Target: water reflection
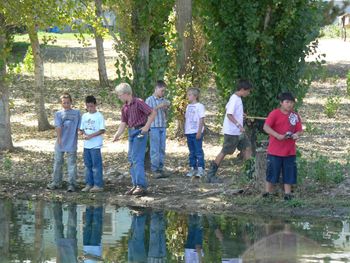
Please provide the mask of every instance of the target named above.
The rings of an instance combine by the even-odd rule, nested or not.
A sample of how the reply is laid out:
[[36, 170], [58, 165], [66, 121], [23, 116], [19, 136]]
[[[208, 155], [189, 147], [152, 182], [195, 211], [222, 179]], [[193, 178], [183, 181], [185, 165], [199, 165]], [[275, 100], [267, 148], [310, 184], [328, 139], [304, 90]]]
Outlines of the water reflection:
[[235, 263], [260, 262], [264, 263], [285, 262], [350, 262], [349, 220], [333, 220], [299, 219], [287, 220], [241, 216], [230, 217], [198, 214], [194, 213], [188, 215], [165, 211], [151, 211], [143, 209], [131, 209], [99, 205], [88, 206], [76, 204], [34, 202], [13, 202], [0, 200], [0, 263], [17, 262], [143, 262], [151, 263], [180, 262], [220, 262]]

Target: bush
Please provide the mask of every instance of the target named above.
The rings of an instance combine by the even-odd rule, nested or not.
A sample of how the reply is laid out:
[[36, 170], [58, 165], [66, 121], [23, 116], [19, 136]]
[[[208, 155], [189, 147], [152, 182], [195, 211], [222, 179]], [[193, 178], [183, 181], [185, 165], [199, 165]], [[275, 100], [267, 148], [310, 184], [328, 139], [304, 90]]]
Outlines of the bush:
[[341, 30], [340, 26], [336, 25], [328, 25], [322, 28], [321, 27], [320, 36], [323, 38], [328, 38], [326, 39], [333, 38], [340, 38], [341, 36]]
[[336, 96], [330, 96], [329, 98], [328, 96], [326, 103], [324, 107], [324, 111], [326, 115], [328, 118], [332, 118], [335, 117], [336, 114], [339, 109], [340, 105], [340, 98]]

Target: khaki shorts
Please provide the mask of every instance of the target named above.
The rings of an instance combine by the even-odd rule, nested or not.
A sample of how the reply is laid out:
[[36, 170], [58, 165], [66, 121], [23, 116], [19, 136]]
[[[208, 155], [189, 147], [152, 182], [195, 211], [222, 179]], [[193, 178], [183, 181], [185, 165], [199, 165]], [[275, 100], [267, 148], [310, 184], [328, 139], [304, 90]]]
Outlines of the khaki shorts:
[[237, 149], [240, 151], [244, 150], [247, 148], [251, 147], [251, 144], [248, 138], [244, 135], [232, 135], [224, 134], [224, 141], [223, 146], [221, 152], [226, 155], [231, 154], [233, 154], [236, 149]]

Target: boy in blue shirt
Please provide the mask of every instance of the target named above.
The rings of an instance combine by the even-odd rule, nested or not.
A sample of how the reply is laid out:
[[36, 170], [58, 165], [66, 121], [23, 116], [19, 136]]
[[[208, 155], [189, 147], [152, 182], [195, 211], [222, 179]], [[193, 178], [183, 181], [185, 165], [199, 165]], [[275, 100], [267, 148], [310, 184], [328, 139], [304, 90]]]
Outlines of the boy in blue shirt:
[[76, 162], [77, 152], [77, 147], [78, 131], [81, 119], [79, 110], [72, 109], [72, 99], [69, 93], [65, 93], [60, 96], [61, 104], [63, 109], [55, 113], [54, 122], [55, 127], [57, 136], [55, 147], [54, 166], [53, 171], [53, 179], [51, 183], [47, 185], [47, 189], [52, 190], [57, 189], [62, 187], [62, 183], [63, 171], [62, 171], [64, 159], [64, 155], [66, 152], [67, 156], [68, 182], [68, 187], [67, 191], [71, 192], [75, 191], [76, 185], [77, 166]]
[[86, 186], [81, 190], [84, 192], [99, 192], [103, 191], [103, 172], [102, 161], [101, 148], [103, 144], [103, 139], [102, 135], [105, 131], [105, 123], [103, 115], [97, 111], [96, 106], [96, 98], [93, 96], [87, 96], [85, 100], [86, 106], [88, 113], [83, 114], [81, 123], [80, 128], [80, 134], [83, 135], [84, 141], [84, 153], [83, 153], [85, 168], [85, 176]]

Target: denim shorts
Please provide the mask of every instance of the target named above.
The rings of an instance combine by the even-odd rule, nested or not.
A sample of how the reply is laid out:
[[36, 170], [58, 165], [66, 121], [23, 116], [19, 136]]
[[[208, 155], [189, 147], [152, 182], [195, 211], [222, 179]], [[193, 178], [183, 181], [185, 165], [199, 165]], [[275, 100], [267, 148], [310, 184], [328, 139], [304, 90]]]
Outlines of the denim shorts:
[[224, 134], [224, 141], [223, 146], [221, 152], [225, 154], [225, 155], [229, 154], [233, 154], [236, 149], [237, 149], [240, 151], [244, 150], [249, 147], [251, 146], [250, 143], [249, 139], [246, 136], [242, 135], [232, 135]]
[[285, 184], [296, 184], [297, 182], [297, 173], [296, 156], [289, 156], [283, 157], [271, 155], [268, 154], [267, 157], [266, 181], [275, 184], [280, 182], [279, 179], [282, 170], [282, 183]]

